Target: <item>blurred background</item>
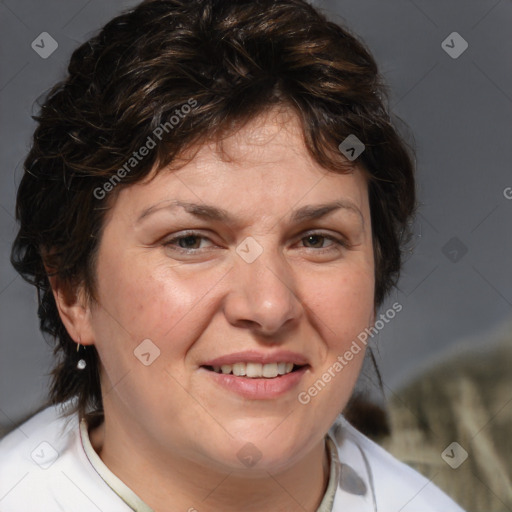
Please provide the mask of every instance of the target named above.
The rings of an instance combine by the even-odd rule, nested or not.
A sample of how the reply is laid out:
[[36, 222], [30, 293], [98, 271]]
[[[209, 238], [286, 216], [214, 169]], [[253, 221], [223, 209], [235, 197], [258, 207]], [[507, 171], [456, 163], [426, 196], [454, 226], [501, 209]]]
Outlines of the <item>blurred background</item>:
[[[512, 325], [512, 37], [512, 2], [508, 0], [319, 0], [313, 3], [329, 17], [359, 35], [372, 51], [390, 88], [390, 106], [399, 119], [400, 129], [416, 149], [420, 210], [414, 226], [413, 253], [408, 256], [398, 290], [394, 291], [381, 312], [398, 301], [404, 308], [372, 338], [386, 393], [399, 394], [401, 388], [432, 362], [472, 351], [484, 355], [492, 345], [510, 334]], [[8, 260], [16, 228], [14, 218], [15, 193], [35, 124], [30, 117], [38, 111], [34, 101], [65, 73], [66, 63], [73, 49], [115, 15], [139, 2], [125, 0], [0, 0], [0, 151], [0, 431], [35, 408], [45, 399], [52, 353], [38, 329], [35, 290], [16, 275]]]

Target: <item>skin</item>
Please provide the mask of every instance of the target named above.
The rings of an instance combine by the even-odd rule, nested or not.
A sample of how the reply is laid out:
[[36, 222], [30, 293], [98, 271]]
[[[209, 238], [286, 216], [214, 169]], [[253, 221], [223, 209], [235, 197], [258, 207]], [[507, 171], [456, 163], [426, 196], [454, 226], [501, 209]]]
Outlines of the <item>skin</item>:
[[[245, 511], [315, 511], [323, 496], [330, 475], [324, 436], [349, 400], [365, 354], [363, 349], [306, 406], [298, 402], [297, 393], [308, 389], [349, 347], [359, 333], [374, 322], [374, 265], [367, 183], [364, 173], [354, 165], [353, 172], [342, 174], [326, 171], [308, 155], [296, 116], [283, 108], [261, 115], [222, 142], [223, 153], [215, 143], [202, 145], [193, 159], [179, 170], [161, 169], [151, 179], [122, 188], [106, 219], [97, 262], [98, 303], [89, 304], [82, 290], [71, 296], [54, 280], [52, 284], [62, 318], [72, 338], [84, 345], [95, 345], [100, 355], [105, 422], [89, 433], [93, 446], [107, 466], [156, 511]], [[211, 374], [199, 366], [209, 359], [244, 350], [273, 351], [280, 348], [305, 355], [310, 365], [296, 388], [274, 399], [246, 399], [213, 383]], [[174, 199], [225, 208], [235, 223], [198, 218], [179, 207], [170, 208]], [[291, 222], [291, 213], [302, 206], [323, 204], [342, 200], [352, 208], [340, 208], [319, 219]], [[147, 367], [134, 356], [134, 349], [148, 337], [160, 349], [160, 356]], [[252, 264], [243, 260], [235, 249], [250, 235], [264, 250]], [[244, 467], [236, 453], [249, 442], [261, 453], [261, 458], [253, 467]], [[141, 213], [152, 206], [154, 211], [138, 222]], [[197, 232], [197, 238], [170, 240], [191, 235], [186, 230]], [[346, 247], [324, 236], [336, 237]]]

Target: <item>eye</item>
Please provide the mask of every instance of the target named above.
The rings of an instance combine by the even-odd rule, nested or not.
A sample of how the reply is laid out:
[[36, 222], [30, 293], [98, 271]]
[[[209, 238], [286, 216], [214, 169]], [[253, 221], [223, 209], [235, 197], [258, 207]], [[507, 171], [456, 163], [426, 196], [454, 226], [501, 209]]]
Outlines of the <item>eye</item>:
[[199, 248], [197, 245], [199, 241], [199, 245], [200, 243], [200, 237], [199, 237], [195, 235], [187, 235], [187, 236], [174, 239], [178, 242], [179, 247], [187, 249], [195, 248]]
[[[301, 240], [306, 248], [319, 249], [327, 249], [335, 245], [344, 246], [348, 245], [344, 241], [333, 236], [321, 233], [311, 233], [301, 238]], [[331, 242], [327, 246], [323, 245], [327, 242]]]
[[179, 236], [174, 237], [165, 241], [163, 245], [168, 248], [173, 249], [180, 251], [188, 252], [196, 250], [204, 249], [209, 241], [211, 245], [211, 240], [204, 236], [198, 233], [186, 233]]

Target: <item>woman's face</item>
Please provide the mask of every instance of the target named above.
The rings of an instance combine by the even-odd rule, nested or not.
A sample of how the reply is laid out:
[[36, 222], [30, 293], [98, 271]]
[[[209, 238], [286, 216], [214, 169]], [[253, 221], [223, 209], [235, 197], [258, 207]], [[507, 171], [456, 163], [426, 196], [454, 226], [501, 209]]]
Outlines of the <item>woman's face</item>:
[[224, 140], [223, 147], [229, 158], [222, 158], [214, 145], [203, 145], [193, 160], [177, 171], [160, 170], [153, 180], [123, 188], [105, 222], [97, 263], [98, 303], [88, 311], [87, 321], [80, 334], [83, 344], [94, 343], [100, 355], [104, 405], [110, 428], [119, 430], [142, 448], [176, 456], [228, 470], [251, 465], [270, 471], [287, 467], [318, 444], [349, 399], [362, 363], [364, 350], [353, 351], [350, 361], [344, 356], [359, 333], [373, 322], [374, 294], [374, 266], [367, 182], [360, 170], [345, 175], [326, 171], [310, 158], [303, 143], [298, 121], [292, 114], [274, 112], [254, 120], [236, 134]]

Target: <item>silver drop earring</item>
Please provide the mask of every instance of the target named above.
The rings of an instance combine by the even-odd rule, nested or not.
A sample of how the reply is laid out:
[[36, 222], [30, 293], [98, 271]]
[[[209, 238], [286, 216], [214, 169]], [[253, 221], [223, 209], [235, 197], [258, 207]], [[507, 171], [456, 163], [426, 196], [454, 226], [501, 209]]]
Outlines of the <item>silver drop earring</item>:
[[[86, 368], [87, 364], [85, 360], [82, 357], [77, 363], [77, 368], [78, 370], [82, 370]], [[77, 352], [79, 351], [80, 347], [80, 343], [78, 343], [77, 346]], [[84, 348], [85, 350], [85, 347]]]

